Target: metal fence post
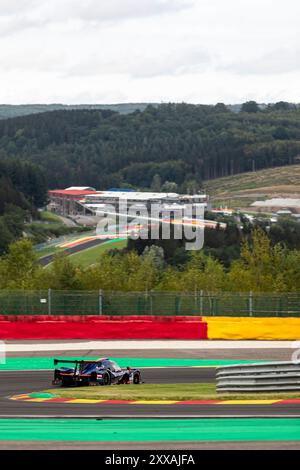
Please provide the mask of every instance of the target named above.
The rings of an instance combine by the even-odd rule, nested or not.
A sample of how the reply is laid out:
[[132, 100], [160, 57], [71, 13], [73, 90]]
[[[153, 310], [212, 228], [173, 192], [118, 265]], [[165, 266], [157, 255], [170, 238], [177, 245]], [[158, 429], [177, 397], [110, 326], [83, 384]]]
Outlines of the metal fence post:
[[250, 291], [249, 296], [249, 316], [252, 317], [253, 315], [253, 293], [254, 292]]
[[149, 300], [150, 310], [150, 314], [152, 317], [153, 313], [153, 293], [154, 292], [150, 291]]
[[214, 299], [214, 316], [218, 316], [218, 308], [219, 298], [216, 296]]
[[202, 318], [203, 314], [203, 295], [204, 293], [202, 289], [200, 292], [200, 315]]
[[277, 315], [279, 318], [282, 314], [282, 296], [279, 296], [279, 299], [277, 303]]
[[25, 305], [25, 315], [26, 315], [30, 314], [28, 312], [28, 295], [26, 292], [24, 297], [23, 295], [23, 302]]
[[179, 296], [176, 296], [175, 299], [175, 315], [180, 315], [181, 304], [181, 300]]
[[103, 292], [100, 288], [99, 293], [98, 300], [99, 314], [100, 316], [103, 315]]
[[51, 300], [52, 302], [51, 292], [51, 288], [49, 288], [48, 291], [48, 315], [51, 316], [52, 312], [52, 304]]
[[214, 299], [210, 294], [209, 299], [209, 308], [210, 312], [209, 316], [214, 316]]

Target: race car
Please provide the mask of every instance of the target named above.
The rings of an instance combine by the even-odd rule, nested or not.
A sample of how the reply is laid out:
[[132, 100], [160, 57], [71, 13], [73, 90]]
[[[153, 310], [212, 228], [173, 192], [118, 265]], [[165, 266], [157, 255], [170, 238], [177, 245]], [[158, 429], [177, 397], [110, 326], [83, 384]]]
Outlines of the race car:
[[61, 363], [66, 364], [72, 364], [72, 366], [64, 366], [56, 368], [55, 367], [53, 385], [60, 385], [64, 387], [69, 386], [109, 385], [114, 384], [127, 384], [131, 383], [136, 384], [141, 384], [141, 373], [139, 369], [133, 369], [129, 367], [123, 369], [115, 362], [107, 358], [102, 358], [95, 360], [64, 360], [54, 359], [54, 365], [56, 366]]

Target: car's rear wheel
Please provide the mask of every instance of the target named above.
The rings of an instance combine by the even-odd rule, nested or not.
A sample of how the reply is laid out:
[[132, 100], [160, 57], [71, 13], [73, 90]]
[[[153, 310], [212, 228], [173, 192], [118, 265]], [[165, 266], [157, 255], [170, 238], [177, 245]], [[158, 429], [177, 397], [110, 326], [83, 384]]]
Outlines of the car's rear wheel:
[[97, 379], [97, 375], [96, 373], [92, 373], [90, 377], [89, 384], [91, 386], [97, 386], [98, 384]]
[[133, 384], [140, 384], [141, 382], [141, 377], [140, 373], [135, 373], [133, 377]]
[[62, 380], [61, 383], [61, 387], [71, 387], [72, 383], [70, 381]]

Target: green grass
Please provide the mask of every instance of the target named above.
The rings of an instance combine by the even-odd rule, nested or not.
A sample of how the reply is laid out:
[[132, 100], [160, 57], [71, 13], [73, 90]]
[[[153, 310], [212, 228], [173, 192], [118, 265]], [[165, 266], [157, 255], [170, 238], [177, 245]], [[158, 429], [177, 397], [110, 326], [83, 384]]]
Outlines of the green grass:
[[117, 241], [111, 241], [101, 245], [91, 248], [89, 248], [80, 252], [70, 256], [71, 261], [75, 264], [82, 267], [87, 267], [93, 264], [98, 261], [102, 254], [110, 250], [115, 249], [124, 249], [127, 245], [127, 240], [123, 240]]
[[115, 385], [107, 387], [102, 387], [62, 388], [50, 389], [42, 392], [45, 393], [53, 393], [56, 397], [63, 398], [73, 398], [107, 400], [176, 400], [180, 401], [185, 400], [221, 400], [274, 399], [300, 398], [300, 393], [280, 393], [250, 394], [221, 394], [217, 393], [215, 384], [206, 383], [196, 384], [185, 383], [187, 384], [151, 384], [129, 385]]
[[227, 207], [233, 209], [246, 208], [250, 207], [252, 203], [256, 202], [259, 199], [256, 197], [249, 198], [251, 197], [244, 198], [230, 197], [219, 198], [219, 195], [218, 197], [213, 199], [213, 206], [217, 208], [220, 207]]
[[[126, 247], [127, 243], [127, 239], [121, 239], [116, 241], [114, 240], [109, 241], [102, 245], [86, 249], [81, 252], [75, 254], [70, 256], [73, 263], [79, 266], [87, 267], [95, 263], [100, 256], [107, 251], [113, 249], [122, 249]], [[38, 259], [42, 258], [49, 255], [58, 253], [64, 251], [64, 249], [52, 244], [36, 252]], [[66, 236], [65, 240], [60, 239], [59, 244], [67, 243], [71, 243], [73, 241], [79, 240], [86, 237], [95, 235], [94, 231], [90, 232], [82, 233], [77, 235], [73, 234], [73, 236]], [[43, 223], [38, 225], [44, 225]]]
[[54, 246], [50, 246], [38, 251], [36, 251], [36, 255], [38, 256], [38, 259], [40, 259], [46, 256], [54, 254], [59, 252], [62, 251], [59, 247]]
[[51, 241], [48, 246], [45, 242], [45, 246], [44, 248], [40, 250], [36, 250], [36, 253], [39, 259], [43, 257], [64, 250], [59, 245], [72, 242], [86, 237], [93, 236], [94, 236], [96, 231], [92, 230], [91, 231], [81, 232], [76, 232], [72, 231], [72, 233], [66, 234], [56, 239], [54, 237]]
[[[96, 263], [104, 253], [110, 250], [115, 249], [124, 249], [127, 245], [127, 240], [123, 240], [117, 241], [110, 241], [102, 245], [82, 250], [82, 251], [72, 255], [69, 255], [71, 260], [76, 266], [80, 266], [84, 268], [88, 267]], [[39, 259], [46, 256], [64, 251], [65, 249], [53, 246], [52, 247], [46, 248], [38, 252], [38, 257]], [[51, 265], [50, 264], [45, 267], [50, 269]]]
[[34, 230], [38, 232], [42, 232], [44, 231], [50, 234], [55, 231], [62, 231], [63, 233], [69, 229], [63, 224], [58, 221], [53, 222], [49, 223], [44, 221], [40, 222], [31, 222], [33, 223], [27, 225], [27, 228]]
[[58, 216], [54, 213], [47, 211], [41, 211], [40, 214], [40, 219], [45, 222], [54, 222], [58, 223], [63, 224], [63, 223], [59, 216]]

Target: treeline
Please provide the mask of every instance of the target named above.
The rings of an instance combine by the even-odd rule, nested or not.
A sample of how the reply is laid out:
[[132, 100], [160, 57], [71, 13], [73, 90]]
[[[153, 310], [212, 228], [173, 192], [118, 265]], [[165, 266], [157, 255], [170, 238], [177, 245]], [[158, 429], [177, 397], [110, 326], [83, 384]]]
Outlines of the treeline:
[[[290, 250], [300, 250], [300, 223], [294, 217], [286, 216], [279, 217], [276, 223], [270, 225], [270, 219], [263, 217], [254, 219], [251, 223], [243, 214], [236, 221], [236, 216], [227, 217], [206, 212], [204, 217], [208, 220], [210, 219], [220, 223], [225, 223], [227, 228], [221, 229], [219, 224], [215, 229], [205, 228], [203, 242], [203, 254], [216, 260], [222, 264], [226, 270], [231, 267], [232, 263], [240, 258], [242, 245], [245, 239], [251, 242], [254, 231], [258, 229], [262, 230], [268, 238], [272, 246], [279, 245], [284, 248]], [[151, 229], [147, 238], [129, 239], [127, 245], [127, 251], [134, 251], [141, 256], [146, 251], [150, 249], [157, 249], [162, 251], [164, 260], [166, 264], [180, 268], [188, 263], [191, 259], [191, 251], [186, 250], [186, 240], [183, 232], [182, 237], [178, 239], [174, 234], [175, 226], [170, 226], [170, 237], [166, 239], [160, 235], [158, 240], [151, 239]]]
[[22, 236], [24, 228], [24, 222], [35, 215], [38, 207], [43, 205], [47, 199], [47, 190], [45, 178], [42, 171], [30, 162], [12, 159], [0, 161], [0, 255], [7, 251], [9, 244]]
[[110, 104], [96, 105], [91, 104], [87, 105], [75, 105], [53, 104], [40, 104], [18, 105], [0, 105], [0, 119], [5, 119], [36, 114], [53, 111], [62, 110], [102, 109], [106, 110], [108, 109], [122, 114], [126, 114], [131, 113], [137, 110], [143, 110], [149, 105], [146, 103], [119, 103], [121, 104], [116, 104], [108, 105]]
[[88, 185], [103, 189], [114, 187], [131, 187], [143, 189], [193, 191], [200, 189], [202, 180], [270, 167], [293, 164], [299, 161], [300, 149], [300, 108], [283, 102], [261, 108], [254, 102], [244, 103], [239, 113], [232, 111], [222, 104], [211, 106], [180, 104], [164, 104], [157, 106], [149, 106], [142, 112], [138, 110], [125, 116], [108, 110], [55, 111], [0, 121], [0, 160], [17, 158], [40, 166], [46, 176], [49, 188], [61, 188], [73, 185]]
[[45, 176], [42, 170], [36, 165], [30, 162], [15, 158], [1, 158], [0, 160], [0, 189], [1, 193], [0, 200], [0, 214], [5, 204], [10, 203], [24, 208], [28, 208], [28, 203], [35, 207], [41, 207], [47, 202], [47, 186]]
[[0, 289], [15, 290], [19, 289], [30, 290], [44, 290], [50, 288], [57, 290], [96, 290], [100, 289], [114, 291], [164, 291], [193, 292], [202, 290], [210, 292], [230, 291], [235, 292], [300, 292], [300, 250], [286, 248], [280, 244], [273, 245], [270, 239], [262, 229], [255, 229], [250, 238], [245, 238], [242, 244], [240, 258], [234, 261], [227, 270], [220, 261], [202, 252], [196, 252], [191, 254], [188, 262], [181, 266], [173, 266], [165, 262], [164, 255], [162, 248], [157, 246], [147, 247], [141, 257], [135, 251], [123, 252], [113, 251], [105, 254], [92, 266], [86, 269], [73, 265], [71, 259], [63, 255], [58, 255], [55, 259], [53, 265], [47, 269], [41, 268], [37, 262], [31, 243], [27, 240], [22, 240], [12, 244], [8, 254], [0, 260]]

